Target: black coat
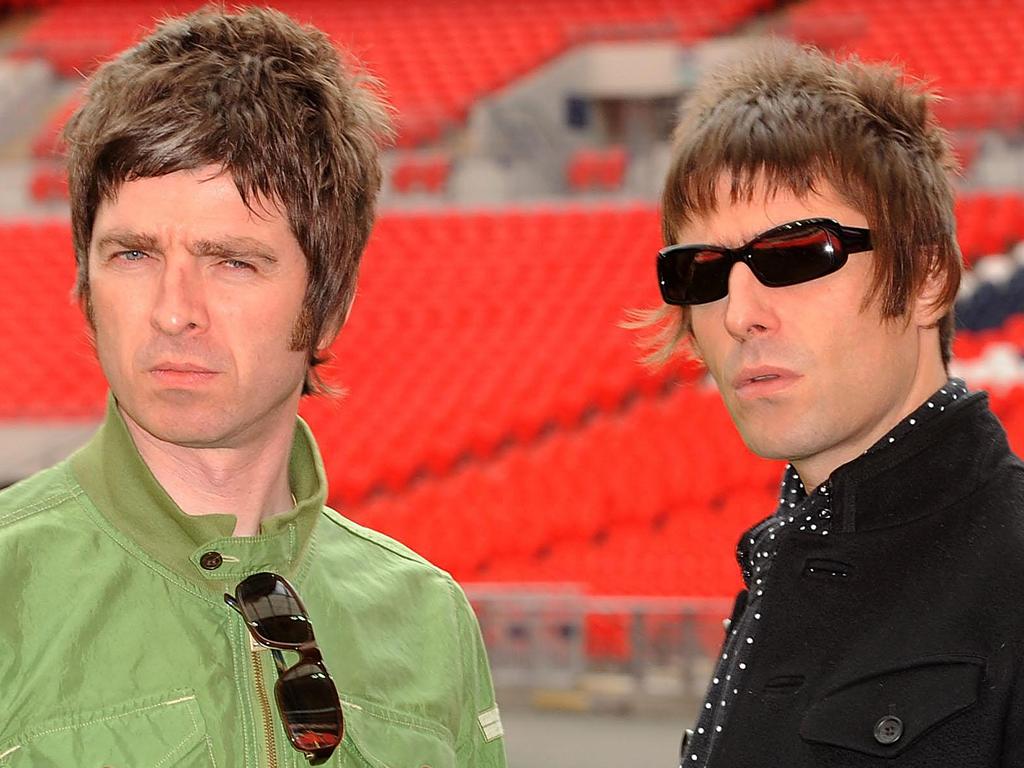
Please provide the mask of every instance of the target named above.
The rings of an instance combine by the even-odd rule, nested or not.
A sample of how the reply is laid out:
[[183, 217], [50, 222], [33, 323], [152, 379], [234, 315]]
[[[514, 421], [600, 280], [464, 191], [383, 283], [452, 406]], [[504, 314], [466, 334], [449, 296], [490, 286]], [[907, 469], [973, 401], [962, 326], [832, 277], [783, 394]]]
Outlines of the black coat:
[[934, 420], [885, 450], [862, 457], [832, 473], [832, 529], [829, 537], [786, 537], [778, 547], [762, 607], [765, 618], [726, 728], [711, 757], [712, 768], [1024, 768], [1024, 465], [1010, 452], [1005, 433], [981, 396]]

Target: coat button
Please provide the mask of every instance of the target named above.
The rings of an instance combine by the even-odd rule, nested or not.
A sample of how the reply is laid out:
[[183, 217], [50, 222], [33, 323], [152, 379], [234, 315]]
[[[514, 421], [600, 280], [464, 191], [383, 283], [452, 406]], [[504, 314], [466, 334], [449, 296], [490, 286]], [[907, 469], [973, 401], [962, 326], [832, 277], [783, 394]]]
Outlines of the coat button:
[[901, 719], [893, 715], [888, 715], [879, 719], [874, 727], [874, 737], [878, 743], [885, 745], [893, 744], [899, 740], [903, 733], [904, 726]]
[[223, 564], [223, 556], [218, 552], [212, 550], [201, 555], [200, 560], [201, 567], [210, 571], [218, 569]]

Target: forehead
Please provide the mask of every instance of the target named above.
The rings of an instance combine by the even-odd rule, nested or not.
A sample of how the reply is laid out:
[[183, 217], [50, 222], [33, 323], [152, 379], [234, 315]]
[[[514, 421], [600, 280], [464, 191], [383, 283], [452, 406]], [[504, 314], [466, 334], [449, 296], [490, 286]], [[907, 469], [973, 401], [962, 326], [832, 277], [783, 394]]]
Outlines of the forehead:
[[248, 206], [243, 200], [231, 175], [217, 167], [204, 167], [193, 170], [179, 171], [161, 176], [132, 179], [121, 184], [114, 196], [99, 203], [93, 225], [91, 241], [93, 246], [113, 230], [128, 230], [141, 233], [163, 245], [179, 242], [233, 238], [244, 238], [260, 242], [273, 251], [289, 252], [299, 249], [282, 206], [262, 198], [250, 199]]
[[747, 242], [759, 234], [773, 227], [796, 220], [821, 217], [834, 219], [847, 226], [867, 227], [868, 223], [863, 213], [850, 206], [829, 183], [823, 182], [816, 184], [816, 189], [800, 195], [786, 188], [771, 189], [761, 180], [755, 180], [749, 193], [733, 201], [731, 193], [731, 177], [723, 175], [717, 181], [713, 209], [680, 223], [675, 230], [677, 243], [700, 243], [735, 247]]

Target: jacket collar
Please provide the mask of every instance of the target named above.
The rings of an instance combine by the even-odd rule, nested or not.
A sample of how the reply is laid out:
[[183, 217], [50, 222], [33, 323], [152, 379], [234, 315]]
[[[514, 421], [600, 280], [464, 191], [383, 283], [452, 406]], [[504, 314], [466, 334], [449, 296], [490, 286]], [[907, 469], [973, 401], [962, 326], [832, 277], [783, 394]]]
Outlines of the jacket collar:
[[[89, 443], [71, 457], [71, 469], [77, 481], [103, 517], [147, 555], [186, 580], [220, 590], [226, 582], [235, 582], [256, 571], [267, 570], [288, 576], [294, 573], [309, 548], [313, 527], [326, 501], [327, 485], [323, 465], [312, 434], [302, 418], [297, 420], [289, 462], [289, 483], [297, 504], [288, 512], [263, 520], [258, 536], [232, 537], [236, 517], [224, 514], [186, 515], [157, 481], [139, 453], [111, 394], [104, 421]], [[223, 562], [214, 569], [207, 566], [219, 559]]]
[[884, 450], [870, 452], [835, 470], [831, 478], [831, 495], [834, 530], [845, 532], [880, 529], [906, 523], [949, 506], [974, 493], [1010, 454], [1005, 431], [989, 409], [987, 393], [975, 393], [954, 410], [924, 424]]

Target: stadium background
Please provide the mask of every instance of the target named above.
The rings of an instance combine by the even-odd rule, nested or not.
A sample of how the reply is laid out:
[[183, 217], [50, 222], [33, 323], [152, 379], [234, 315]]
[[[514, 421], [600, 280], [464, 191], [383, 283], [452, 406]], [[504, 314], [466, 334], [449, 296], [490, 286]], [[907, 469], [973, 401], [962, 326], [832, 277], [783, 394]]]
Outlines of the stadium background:
[[[953, 371], [989, 392], [1019, 454], [1024, 444], [1024, 0], [510, 0], [377, 0], [373, 3], [292, 1], [272, 5], [319, 26], [378, 75], [397, 114], [399, 140], [387, 154], [383, 210], [366, 254], [353, 317], [335, 345], [330, 379], [349, 390], [341, 401], [310, 400], [302, 406], [326, 457], [333, 507], [412, 546], [464, 583], [477, 609], [494, 664], [513, 768], [673, 765], [680, 733], [703, 689], [730, 596], [740, 585], [732, 551], [740, 531], [772, 510], [781, 465], [749, 456], [702, 371], [682, 360], [654, 373], [638, 366], [635, 335], [620, 328], [625, 308], [656, 304], [653, 260], [659, 241], [657, 202], [675, 105], [705, 66], [757, 37], [774, 34], [903, 64], [911, 75], [929, 79], [946, 98], [937, 108], [964, 166], [957, 205], [960, 241], [969, 270], [957, 303], [959, 329]], [[70, 295], [73, 267], [57, 130], [76, 103], [83, 73], [133, 41], [160, 16], [194, 9], [193, 2], [78, 0], [0, 0], [0, 487], [60, 458], [85, 439], [101, 415], [105, 388]]]

